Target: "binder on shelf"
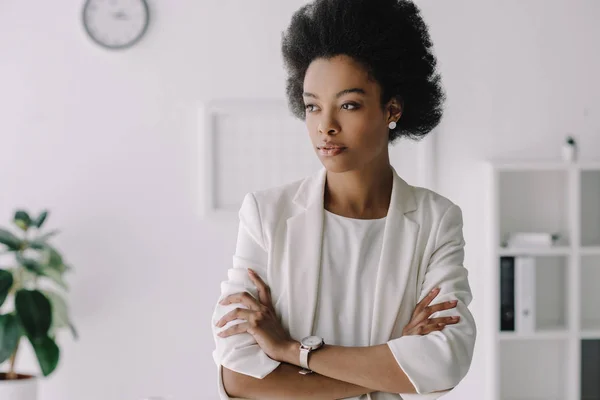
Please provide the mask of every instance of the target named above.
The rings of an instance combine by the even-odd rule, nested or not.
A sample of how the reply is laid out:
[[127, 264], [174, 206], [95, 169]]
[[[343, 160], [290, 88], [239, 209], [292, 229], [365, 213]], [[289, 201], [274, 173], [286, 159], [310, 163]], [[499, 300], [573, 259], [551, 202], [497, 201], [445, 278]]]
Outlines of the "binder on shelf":
[[536, 330], [535, 287], [536, 277], [536, 270], [535, 257], [531, 256], [501, 256], [500, 262], [500, 330], [514, 332], [520, 334], [534, 333]]
[[514, 277], [515, 257], [511, 256], [500, 257], [500, 331], [515, 331], [515, 316]]
[[536, 267], [535, 258], [531, 256], [520, 256], [515, 258], [515, 324], [517, 333], [532, 333], [536, 331], [535, 285], [536, 279]]

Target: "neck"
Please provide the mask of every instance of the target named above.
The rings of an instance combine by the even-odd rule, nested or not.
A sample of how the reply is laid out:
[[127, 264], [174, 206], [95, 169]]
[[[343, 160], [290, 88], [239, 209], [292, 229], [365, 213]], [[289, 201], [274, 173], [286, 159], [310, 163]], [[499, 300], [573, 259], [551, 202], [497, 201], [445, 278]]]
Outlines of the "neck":
[[387, 215], [390, 202], [393, 183], [393, 174], [391, 164], [387, 163], [379, 166], [368, 166], [362, 169], [338, 173], [327, 171], [325, 191], [325, 209], [337, 214], [353, 218], [362, 218], [366, 219], [381, 218]]

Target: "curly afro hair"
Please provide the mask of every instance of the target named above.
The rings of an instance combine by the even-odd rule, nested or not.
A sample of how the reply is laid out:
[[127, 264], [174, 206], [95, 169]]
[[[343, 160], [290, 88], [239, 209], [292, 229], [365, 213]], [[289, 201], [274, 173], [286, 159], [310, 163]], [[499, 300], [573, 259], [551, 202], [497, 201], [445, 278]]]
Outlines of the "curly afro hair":
[[286, 91], [290, 109], [293, 115], [301, 119], [306, 117], [302, 94], [305, 74], [312, 61], [318, 58], [328, 59], [338, 55], [345, 55], [354, 59], [364, 66], [369, 74], [382, 88], [382, 107], [393, 97], [397, 98], [403, 106], [403, 112], [395, 129], [390, 131], [389, 143], [403, 136], [416, 140], [422, 138], [437, 126], [441, 120], [445, 98], [441, 83], [441, 77], [436, 71], [436, 59], [433, 53], [431, 40], [426, 26], [416, 5], [407, 0], [316, 0], [299, 9], [293, 16], [290, 24], [282, 39], [282, 50], [285, 67], [288, 73]]

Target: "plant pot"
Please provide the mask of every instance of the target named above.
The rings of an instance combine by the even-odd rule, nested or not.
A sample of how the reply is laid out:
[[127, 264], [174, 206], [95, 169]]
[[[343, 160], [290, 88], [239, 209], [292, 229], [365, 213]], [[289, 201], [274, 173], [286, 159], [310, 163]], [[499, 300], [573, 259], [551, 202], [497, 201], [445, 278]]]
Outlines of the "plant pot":
[[22, 374], [18, 374], [18, 379], [12, 380], [6, 380], [6, 373], [0, 373], [0, 399], [21, 400], [37, 400], [37, 391], [38, 381], [36, 377], [34, 376]]
[[568, 162], [573, 162], [577, 161], [577, 149], [574, 145], [564, 144], [563, 143], [562, 150], [562, 155], [563, 161]]

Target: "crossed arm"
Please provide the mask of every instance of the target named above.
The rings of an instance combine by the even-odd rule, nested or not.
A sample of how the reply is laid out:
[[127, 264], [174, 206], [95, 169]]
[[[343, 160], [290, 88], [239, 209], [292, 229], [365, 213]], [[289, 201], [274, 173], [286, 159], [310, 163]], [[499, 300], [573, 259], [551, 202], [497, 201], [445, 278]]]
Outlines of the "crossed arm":
[[320, 349], [310, 354], [309, 364], [314, 374], [302, 375], [297, 372], [301, 369], [295, 365], [299, 359], [299, 346], [291, 346], [288, 357], [289, 363], [283, 362], [271, 373], [261, 380], [234, 372], [224, 368], [223, 373], [224, 385], [229, 395], [253, 399], [279, 399], [284, 398], [305, 399], [337, 399], [357, 396], [377, 391], [395, 393], [416, 393], [414, 386], [399, 366], [387, 344], [367, 347], [348, 347], [325, 345]]
[[[377, 391], [382, 392], [401, 393], [404, 399], [419, 398], [438, 398], [439, 394], [452, 388], [465, 376], [470, 364], [476, 332], [474, 321], [467, 308], [471, 300], [471, 294], [466, 277], [467, 273], [462, 264], [463, 259], [462, 220], [460, 209], [452, 206], [443, 219], [437, 241], [437, 251], [432, 255], [421, 293], [441, 287], [441, 299], [459, 298], [457, 310], [463, 322], [453, 330], [422, 336], [406, 336], [381, 345], [361, 348], [354, 347], [326, 346], [311, 354], [309, 366], [317, 373], [305, 376], [298, 374], [299, 369], [296, 365], [299, 349], [290, 349], [289, 354], [295, 354], [278, 361], [267, 356], [250, 334], [242, 334], [227, 338], [219, 338], [215, 333], [216, 347], [213, 357], [221, 369], [223, 385], [227, 393], [220, 392], [223, 399], [233, 396], [264, 399], [297, 398], [326, 399], [352, 397]], [[254, 198], [250, 196], [245, 199], [240, 214], [240, 227], [233, 269], [229, 270], [229, 281], [222, 283], [222, 296], [248, 290], [252, 285], [245, 278], [244, 268], [253, 268], [265, 276], [266, 254], [263, 242], [261, 224]], [[215, 312], [213, 324], [227, 312], [218, 306]]]

